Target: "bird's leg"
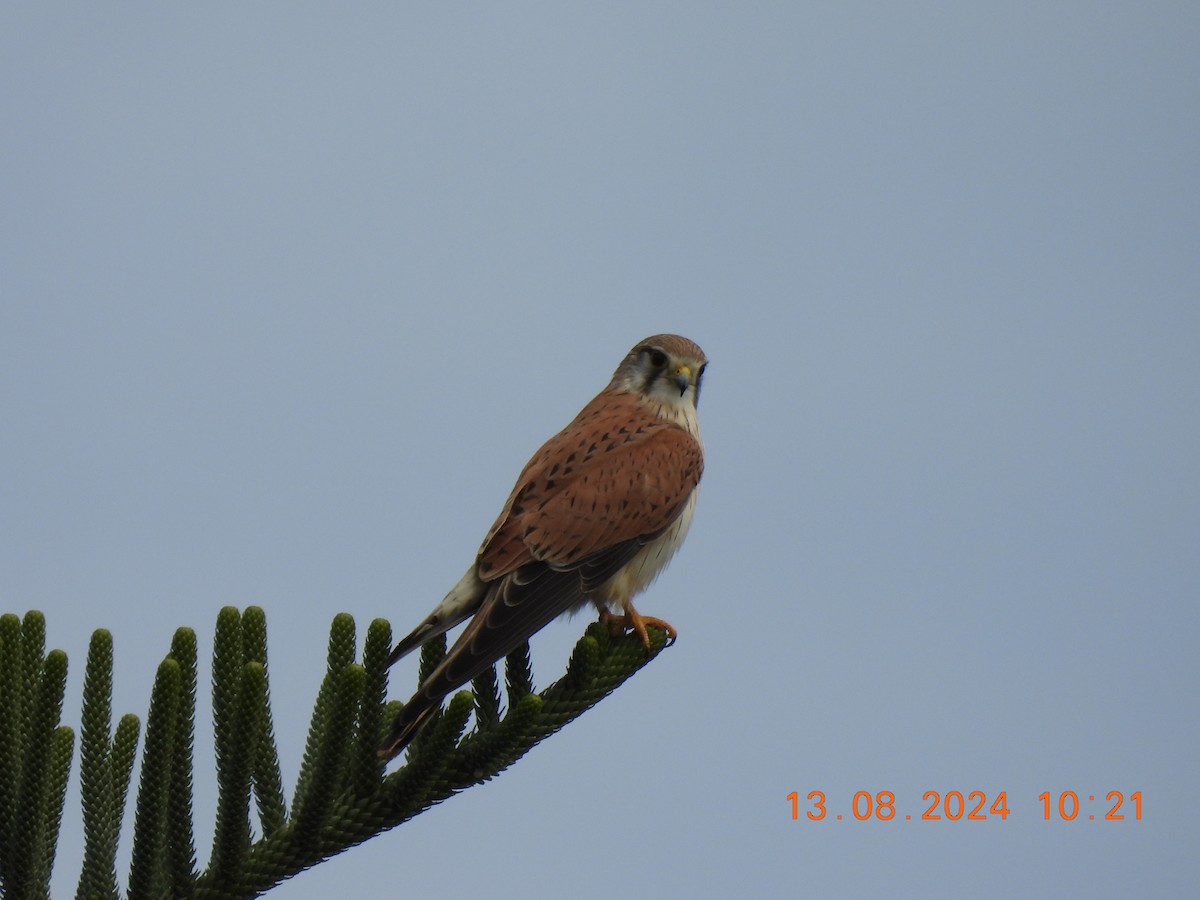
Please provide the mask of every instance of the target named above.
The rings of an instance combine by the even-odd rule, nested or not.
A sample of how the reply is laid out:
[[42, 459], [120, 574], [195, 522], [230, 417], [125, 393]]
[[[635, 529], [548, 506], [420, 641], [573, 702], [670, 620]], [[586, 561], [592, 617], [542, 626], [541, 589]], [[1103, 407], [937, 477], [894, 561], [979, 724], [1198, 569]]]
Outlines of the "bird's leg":
[[667, 636], [668, 644], [673, 643], [677, 636], [677, 632], [670, 624], [663, 620], [655, 617], [643, 616], [630, 604], [626, 603], [624, 607], [625, 612], [621, 615], [616, 615], [606, 609], [601, 610], [599, 620], [601, 624], [606, 625], [613, 636], [621, 635], [627, 630], [632, 630], [638, 635], [645, 648], [649, 650], [650, 642], [646, 626], [651, 625], [663, 630]]

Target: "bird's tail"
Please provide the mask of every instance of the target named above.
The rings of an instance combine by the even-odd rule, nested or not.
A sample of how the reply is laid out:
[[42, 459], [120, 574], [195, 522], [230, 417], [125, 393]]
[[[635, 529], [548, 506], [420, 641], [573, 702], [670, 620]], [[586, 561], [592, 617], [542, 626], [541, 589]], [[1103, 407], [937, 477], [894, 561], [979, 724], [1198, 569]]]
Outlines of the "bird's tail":
[[408, 745], [437, 709], [439, 704], [422, 702], [422, 698], [418, 696], [402, 709], [395, 719], [393, 726], [387, 737], [382, 741], [377, 753], [381, 759], [389, 760], [399, 755]]
[[395, 646], [388, 658], [387, 666], [391, 666], [413, 650], [430, 640], [439, 636], [474, 614], [479, 607], [486, 593], [487, 585], [476, 575], [476, 569], [473, 564], [460, 580], [425, 619]]

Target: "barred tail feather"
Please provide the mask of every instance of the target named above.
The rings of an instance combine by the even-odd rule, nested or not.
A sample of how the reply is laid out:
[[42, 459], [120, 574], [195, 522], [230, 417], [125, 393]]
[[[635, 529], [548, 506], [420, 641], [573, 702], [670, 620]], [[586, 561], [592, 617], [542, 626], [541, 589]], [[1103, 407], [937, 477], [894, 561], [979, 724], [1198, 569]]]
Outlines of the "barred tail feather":
[[478, 578], [475, 565], [472, 565], [460, 580], [425, 619], [395, 646], [387, 660], [387, 667], [391, 666], [408, 654], [428, 641], [439, 636], [474, 614], [479, 607], [487, 591], [487, 584]]

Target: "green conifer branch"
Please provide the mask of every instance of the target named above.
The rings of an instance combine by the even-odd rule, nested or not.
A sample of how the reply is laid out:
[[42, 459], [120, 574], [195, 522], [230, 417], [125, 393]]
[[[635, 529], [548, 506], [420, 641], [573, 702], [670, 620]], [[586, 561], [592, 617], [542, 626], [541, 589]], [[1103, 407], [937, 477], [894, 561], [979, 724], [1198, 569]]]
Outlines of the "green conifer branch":
[[118, 834], [121, 828], [124, 811], [131, 781], [132, 771], [140, 733], [140, 720], [134, 714], [125, 714], [118, 722], [112, 745], [111, 758], [111, 768], [113, 788], [114, 818], [114, 829]]
[[308, 788], [320, 755], [323, 734], [327, 728], [337, 677], [343, 667], [353, 661], [353, 651], [355, 638], [353, 618], [339, 613], [332, 624], [328, 646], [326, 671], [321, 684], [310, 721], [305, 750], [293, 795], [293, 818], [303, 817], [303, 804], [309, 792]]
[[116, 877], [117, 825], [120, 820], [116, 808], [112, 768], [111, 702], [112, 686], [113, 640], [108, 630], [100, 629], [93, 633], [89, 647], [84, 679], [80, 740], [81, 763], [80, 767], [84, 833], [84, 860], [76, 897], [80, 900], [95, 896], [114, 897], [117, 889]]
[[170, 873], [169, 896], [177, 900], [186, 900], [194, 895], [197, 864], [193, 820], [193, 764], [194, 730], [198, 673], [198, 653], [196, 635], [191, 628], [178, 628], [174, 634], [168, 658], [174, 660], [180, 670], [180, 685], [173, 744], [167, 827], [167, 866]]
[[181, 669], [177, 661], [168, 657], [158, 666], [147, 717], [144, 758], [141, 770], [134, 825], [131, 866], [128, 889], [128, 900], [156, 900], [164, 894], [166, 885], [171, 882], [165, 859], [167, 812], [171, 794], [171, 769], [175, 754], [174, 742], [181, 691]]
[[[49, 873], [40, 867], [51, 855], [45, 846], [52, 799], [53, 734], [59, 723], [67, 673], [67, 654], [55, 649], [40, 660], [34, 659], [29, 644], [23, 648], [25, 676], [31, 678], [34, 686], [25, 695], [33, 697], [28, 706], [25, 751], [16, 807], [28, 816], [14, 836], [10, 881], [6, 879], [5, 888], [15, 897], [37, 897], [47, 894]], [[27, 629], [33, 619], [33, 628], [28, 631], [34, 653], [40, 653], [44, 646], [44, 618], [31, 613], [26, 616], [22, 629], [23, 638], [27, 636]]]
[[[128, 897], [249, 898], [323, 860], [402, 823], [460, 791], [496, 775], [619, 686], [662, 650], [666, 636], [652, 628], [649, 654], [635, 636], [612, 637], [599, 624], [590, 627], [574, 648], [564, 676], [536, 694], [527, 644], [505, 659], [504, 694], [495, 670], [483, 674], [436, 713], [409, 748], [401, 766], [388, 774], [375, 749], [400, 704], [386, 699], [391, 627], [382, 619], [370, 623], [360, 662], [355, 659], [355, 624], [347, 614], [337, 615], [331, 625], [326, 671], [317, 694], [290, 814], [284, 795], [270, 707], [265, 616], [253, 606], [243, 612], [227, 607], [218, 614], [213, 653], [213, 704], [218, 796], [212, 855], [207, 871], [197, 872], [192, 813], [195, 694], [198, 678], [195, 633], [180, 628], [157, 674], [151, 698], [135, 813]], [[0, 760], [16, 758], [18, 772], [0, 771], [0, 798], [7, 790], [17, 811], [8, 816], [0, 805], [0, 876], [5, 897], [46, 896], [74, 742], [70, 729], [57, 726], [67, 665], [61, 650], [44, 654], [45, 624], [39, 614], [0, 617]], [[138, 718], [127, 714], [111, 729], [112, 636], [100, 630], [92, 638], [85, 677], [81, 740], [81, 785], [86, 849], [77, 897], [119, 897], [114, 861], [139, 733]], [[419, 668], [423, 679], [446, 654], [444, 635], [423, 646]], [[260, 839], [250, 819], [251, 794], [256, 799]]]
[[[351, 742], [354, 723], [365, 685], [365, 673], [361, 666], [349, 664], [336, 671], [331, 669], [328, 677], [332, 686], [328, 694], [326, 719], [312, 765], [312, 777], [306, 782], [304, 794], [295, 798], [296, 815], [290, 841], [303, 852], [309, 851], [318, 841], [319, 834], [326, 823], [333, 803], [344, 787], [344, 775], [348, 775], [347, 750]], [[331, 667], [335, 660], [331, 652]], [[335, 622], [334, 631], [340, 630]]]
[[378, 756], [377, 750], [383, 735], [385, 722], [391, 721], [385, 716], [387, 684], [386, 663], [392, 644], [392, 631], [389, 623], [383, 619], [375, 619], [370, 624], [364, 646], [363, 659], [365, 682], [355, 733], [351, 776], [354, 795], [364, 797], [376, 791], [387, 763]]
[[[556, 731], [596, 703], [652, 659], [665, 645], [665, 634], [651, 628], [651, 648], [648, 654], [636, 637], [610, 638], [606, 629], [593, 624], [574, 653], [580, 657], [569, 674], [542, 693], [523, 696], [494, 728], [459, 738], [475, 701], [466, 690], [455, 695], [445, 712], [424, 730], [418, 748], [411, 749], [407, 764], [384, 778], [381, 789], [364, 799], [345, 792], [337, 801], [317, 844], [299, 851], [284, 834], [279, 839], [259, 841], [251, 850], [242, 886], [248, 897], [326, 858], [395, 826], [462, 790], [491, 777], [521, 758], [533, 745]], [[435, 641], [423, 656], [421, 669], [427, 671], [444, 652], [444, 643]], [[590, 680], [578, 682], [590, 669]], [[521, 654], [517, 654], [516, 667], [521, 667]], [[213, 893], [200, 896], [231, 896]]]
[[266, 693], [266, 674], [262, 664], [255, 662], [247, 662], [243, 665], [224, 758], [218, 758], [218, 788], [217, 821], [214, 838], [214, 847], [209, 869], [217, 883], [233, 886], [238, 884], [243, 863], [249, 848], [251, 828], [249, 813], [253, 767], [260, 746], [262, 715]]
[[5, 614], [0, 619], [0, 890], [13, 882], [14, 833], [21, 825], [17, 803], [24, 755], [25, 704], [24, 700], [23, 667], [24, 652], [22, 644], [21, 621], [15, 614]]
[[507, 656], [505, 662], [506, 684], [506, 690], [510, 706], [515, 704], [523, 697], [533, 692], [533, 685], [532, 664], [530, 656], [529, 643], [524, 642]]
[[233, 607], [225, 607], [219, 611], [214, 636], [212, 694], [215, 746], [219, 781], [223, 762], [228, 772], [229, 758], [238, 751], [235, 740], [238, 708], [238, 698], [245, 661], [241, 613]]
[[489, 667], [472, 681], [472, 690], [475, 701], [475, 707], [476, 727], [480, 730], [489, 730], [499, 723], [501, 702], [500, 690], [495, 667]]
[[264, 611], [258, 607], [251, 606], [246, 609], [243, 618], [246, 659], [261, 664], [267, 677], [264, 683], [267, 687], [262, 699], [261, 718], [261, 736], [254, 760], [253, 773], [253, 790], [259, 818], [264, 836], [269, 837], [283, 827], [288, 816], [269, 695], [269, 672], [266, 635], [266, 619]]
[[21, 684], [24, 710], [32, 710], [36, 701], [42, 667], [45, 657], [45, 620], [43, 614], [34, 609], [26, 613], [21, 626], [21, 645], [22, 651], [21, 668]]
[[56, 728], [52, 737], [52, 752], [49, 791], [49, 799], [41, 855], [37, 865], [39, 883], [48, 885], [55, 860], [74, 747], [74, 731], [68, 726], [61, 725]]

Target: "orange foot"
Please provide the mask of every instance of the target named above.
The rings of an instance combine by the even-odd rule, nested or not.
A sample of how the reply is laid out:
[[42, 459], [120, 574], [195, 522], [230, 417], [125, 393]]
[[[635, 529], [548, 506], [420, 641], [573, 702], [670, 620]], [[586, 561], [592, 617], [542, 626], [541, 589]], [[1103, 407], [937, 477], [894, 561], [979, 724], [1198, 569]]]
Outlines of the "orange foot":
[[677, 632], [670, 624], [663, 620], [655, 617], [643, 616], [631, 605], [626, 604], [624, 615], [617, 615], [607, 610], [601, 610], [599, 620], [602, 625], [606, 625], [613, 636], [621, 635], [627, 630], [632, 630], [639, 636], [645, 648], [649, 650], [650, 642], [646, 626], [651, 625], [663, 630], [667, 636], [667, 646], [673, 643], [677, 636]]

